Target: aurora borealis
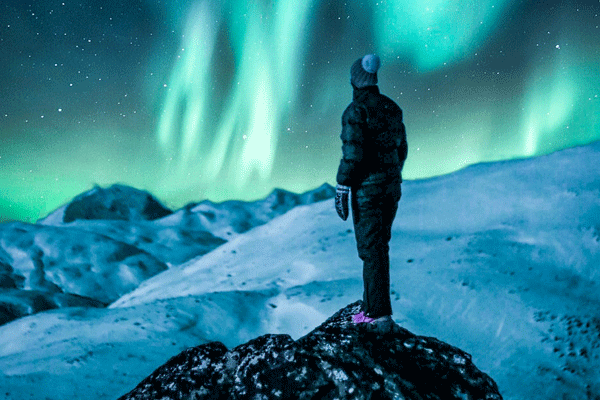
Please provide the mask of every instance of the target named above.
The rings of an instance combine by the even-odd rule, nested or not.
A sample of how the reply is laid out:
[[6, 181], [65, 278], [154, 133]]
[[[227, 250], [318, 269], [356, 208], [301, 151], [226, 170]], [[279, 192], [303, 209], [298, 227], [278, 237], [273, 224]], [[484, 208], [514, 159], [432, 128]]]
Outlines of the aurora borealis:
[[95, 184], [106, 186], [117, 182], [149, 191], [173, 209], [198, 200], [257, 199], [277, 187], [297, 192], [334, 182], [340, 155], [340, 116], [352, 97], [348, 71], [352, 62], [366, 53], [377, 53], [383, 59], [378, 79], [381, 90], [403, 108], [410, 152], [403, 173], [404, 179], [417, 179], [447, 173], [473, 163], [539, 155], [600, 139], [600, 2], [595, 1], [440, 0], [330, 1], [308, 0], [245, 1], [202, 0], [106, 2], [41, 0], [34, 2], [6, 2], [1, 6], [0, 27], [0, 220], [37, 220]]

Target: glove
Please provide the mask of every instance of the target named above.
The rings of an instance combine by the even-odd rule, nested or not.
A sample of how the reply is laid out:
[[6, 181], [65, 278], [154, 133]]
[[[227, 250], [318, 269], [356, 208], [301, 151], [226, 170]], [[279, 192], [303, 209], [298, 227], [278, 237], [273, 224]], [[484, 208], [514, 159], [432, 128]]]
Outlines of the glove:
[[335, 205], [337, 213], [342, 220], [347, 220], [349, 212], [349, 203], [350, 187], [338, 184], [336, 187]]

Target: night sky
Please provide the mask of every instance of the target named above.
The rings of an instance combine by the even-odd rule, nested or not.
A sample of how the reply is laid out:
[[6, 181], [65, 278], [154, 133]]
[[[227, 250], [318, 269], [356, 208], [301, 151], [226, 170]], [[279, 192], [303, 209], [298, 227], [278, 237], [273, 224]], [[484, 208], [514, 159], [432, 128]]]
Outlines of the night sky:
[[300, 193], [326, 182], [334, 185], [341, 152], [341, 114], [352, 98], [349, 70], [353, 61], [367, 53], [380, 54], [379, 87], [403, 108], [410, 152], [403, 172], [404, 179], [416, 179], [448, 173], [473, 163], [534, 156], [600, 139], [600, 1], [435, 0], [331, 1], [307, 0], [250, 1], [90, 1], [38, 1], [2, 1], [0, 17], [0, 221], [19, 220], [33, 222], [95, 185], [125, 184], [151, 192], [172, 209], [200, 200], [258, 199], [277, 187]]

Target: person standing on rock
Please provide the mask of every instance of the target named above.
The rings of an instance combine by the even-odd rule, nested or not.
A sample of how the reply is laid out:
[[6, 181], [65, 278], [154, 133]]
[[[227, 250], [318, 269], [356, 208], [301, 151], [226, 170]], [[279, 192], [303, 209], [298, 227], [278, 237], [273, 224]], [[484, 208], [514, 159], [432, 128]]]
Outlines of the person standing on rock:
[[364, 287], [362, 312], [353, 316], [353, 323], [368, 323], [376, 325], [393, 325], [390, 292], [389, 256], [389, 242], [391, 238], [391, 227], [396, 214], [401, 196], [402, 169], [408, 153], [408, 149], [402, 111], [396, 103], [379, 91], [377, 73], [380, 66], [380, 59], [377, 55], [369, 54], [355, 61], [351, 67], [351, 84], [353, 88], [353, 100], [343, 113], [341, 138], [343, 155], [338, 170], [336, 178], [337, 183], [335, 204], [337, 213], [343, 220], [347, 219], [349, 212], [349, 198], [351, 197], [352, 213], [358, 254], [363, 263], [363, 275]]

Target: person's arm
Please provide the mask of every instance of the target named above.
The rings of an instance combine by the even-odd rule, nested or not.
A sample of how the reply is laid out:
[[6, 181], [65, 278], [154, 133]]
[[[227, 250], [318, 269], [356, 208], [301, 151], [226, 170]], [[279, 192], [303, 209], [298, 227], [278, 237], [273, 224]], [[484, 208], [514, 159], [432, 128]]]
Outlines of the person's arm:
[[358, 181], [360, 173], [360, 164], [363, 159], [363, 128], [366, 121], [366, 110], [351, 104], [344, 112], [342, 118], [342, 131], [340, 137], [342, 141], [342, 156], [336, 178], [338, 184], [350, 187]]
[[404, 123], [403, 124], [402, 110], [399, 110], [395, 123], [398, 134], [396, 137], [398, 155], [400, 163], [399, 165], [400, 179], [402, 182], [402, 171], [404, 163], [407, 157], [408, 151], [408, 147], [406, 135], [406, 131]]

